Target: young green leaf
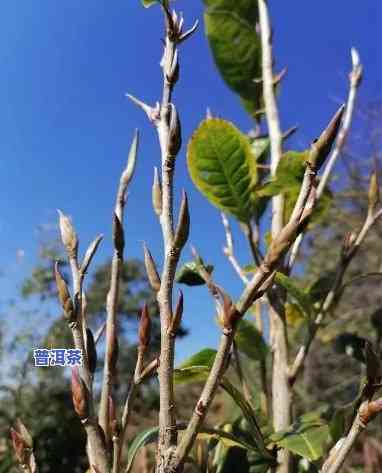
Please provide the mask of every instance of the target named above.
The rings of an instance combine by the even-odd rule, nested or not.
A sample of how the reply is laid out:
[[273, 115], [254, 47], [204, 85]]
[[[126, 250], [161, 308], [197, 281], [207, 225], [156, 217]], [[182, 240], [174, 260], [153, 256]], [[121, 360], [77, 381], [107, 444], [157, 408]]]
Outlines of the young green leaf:
[[225, 377], [224, 377], [221, 383], [222, 388], [226, 391], [240, 409], [248, 423], [250, 433], [253, 439], [256, 448], [265, 458], [272, 459], [272, 454], [266, 448], [264, 441], [263, 435], [256, 419], [256, 415], [254, 410], [250, 403], [246, 400], [241, 392]]
[[221, 210], [234, 216], [242, 222], [248, 222], [254, 213], [253, 196], [253, 191], [257, 176], [255, 157], [252, 151], [249, 138], [238, 130], [232, 123], [216, 118], [203, 121], [193, 135], [188, 146], [188, 167], [190, 175], [196, 187], [210, 202]]
[[193, 355], [182, 363], [174, 372], [174, 380], [175, 384], [186, 384], [204, 381], [208, 376], [210, 370], [214, 361], [217, 351], [209, 348], [206, 348]]
[[[194, 261], [186, 263], [177, 271], [175, 279], [177, 283], [184, 284], [190, 286], [196, 286], [206, 284], [203, 278], [199, 272], [199, 264]], [[214, 268], [212, 265], [205, 265], [206, 271], [211, 274]]]
[[135, 458], [140, 448], [148, 444], [153, 442], [157, 439], [159, 431], [159, 427], [153, 427], [155, 428], [150, 428], [143, 431], [136, 435], [129, 447], [128, 452], [128, 463], [125, 472], [129, 473], [132, 469]]
[[277, 272], [275, 278], [275, 283], [279, 285], [284, 288], [291, 297], [296, 301], [303, 311], [305, 315], [309, 318], [311, 318], [314, 312], [314, 308], [311, 300], [308, 294], [301, 289], [296, 285], [292, 279], [282, 273]]
[[254, 323], [244, 319], [240, 321], [236, 332], [235, 339], [238, 349], [246, 355], [252, 360], [259, 361], [265, 359], [267, 355], [269, 350], [267, 345], [264, 340], [261, 334], [256, 327]]
[[210, 45], [215, 63], [222, 77], [228, 86], [239, 95], [246, 110], [252, 115], [256, 115], [263, 110], [261, 82], [254, 79], [261, 79], [261, 44], [259, 36], [256, 30], [256, 24], [258, 20], [258, 11], [257, 2], [250, 0], [238, 0], [234, 2], [226, 0], [205, 0], [206, 8], [204, 17], [206, 34]]
[[141, 0], [142, 5], [146, 8], [148, 8], [153, 5], [157, 3], [163, 3], [159, 0]]
[[309, 155], [307, 151], [301, 152], [297, 152], [289, 151], [283, 155], [276, 171], [276, 177], [272, 180], [264, 185], [257, 191], [260, 196], [266, 196], [270, 197], [282, 193], [294, 191], [299, 192], [300, 187], [305, 171], [305, 162]]
[[309, 460], [312, 461], [318, 460], [324, 453], [324, 448], [329, 439], [329, 427], [321, 420], [317, 414], [313, 413], [311, 415], [303, 416], [296, 421], [290, 428], [282, 432], [278, 432], [271, 435], [270, 439], [279, 447], [284, 448]]

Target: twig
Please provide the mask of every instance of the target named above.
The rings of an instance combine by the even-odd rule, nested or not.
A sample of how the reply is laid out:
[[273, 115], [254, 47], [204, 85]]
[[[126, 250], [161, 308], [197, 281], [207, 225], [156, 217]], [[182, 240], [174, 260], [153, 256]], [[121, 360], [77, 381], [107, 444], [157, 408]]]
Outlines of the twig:
[[81, 419], [87, 435], [89, 463], [97, 467], [101, 473], [108, 473], [107, 457], [105, 447], [99, 429], [94, 407], [93, 394], [93, 378], [89, 366], [88, 355], [85, 348], [86, 344], [86, 329], [82, 303], [82, 286], [83, 276], [81, 276], [80, 269], [78, 262], [78, 238], [70, 219], [59, 210], [59, 223], [62, 241], [66, 249], [72, 274], [74, 302], [71, 298], [67, 286], [58, 269], [58, 262], [55, 266], [55, 276], [58, 288], [59, 297], [73, 337], [74, 344], [76, 349], [81, 350], [83, 361], [79, 371], [82, 382], [85, 384], [87, 392], [86, 400], [87, 408], [87, 414], [85, 418]]
[[[180, 122], [176, 108], [171, 101], [173, 89], [179, 77], [178, 45], [187, 39], [196, 29], [197, 23], [189, 30], [183, 33], [183, 18], [178, 16], [175, 11], [171, 15], [166, 3], [162, 3], [165, 20], [165, 28], [164, 51], [161, 63], [163, 74], [163, 87], [161, 104], [154, 109], [146, 106], [134, 98], [134, 100], [147, 114], [157, 130], [161, 152], [162, 170], [162, 189], [157, 182], [154, 208], [159, 217], [162, 230], [164, 249], [164, 262], [159, 290], [157, 294], [161, 324], [161, 346], [159, 371], [160, 399], [158, 456], [157, 471], [163, 473], [177, 442], [177, 431], [175, 413], [175, 404], [173, 384], [174, 354], [175, 338], [172, 333], [173, 314], [172, 307], [172, 296], [175, 274], [181, 251], [187, 241], [189, 230], [189, 217], [187, 195], [183, 195], [178, 224], [174, 232], [173, 181], [176, 157], [181, 147], [181, 131]], [[161, 195], [161, 206], [157, 197]]]
[[304, 345], [300, 348], [290, 369], [289, 372], [290, 383], [293, 385], [303, 367], [311, 345], [315, 337], [317, 332], [321, 325], [324, 318], [336, 300], [336, 296], [341, 288], [344, 275], [351, 261], [357, 253], [359, 248], [370, 230], [382, 214], [382, 209], [371, 215], [369, 212], [362, 227], [358, 235], [352, 237], [353, 241], [346, 243], [351, 246], [347, 249], [346, 253], [342, 255], [338, 267], [333, 283], [333, 285], [322, 304], [321, 308], [314, 321], [309, 332], [308, 337]]
[[230, 224], [225, 214], [221, 212], [222, 221], [225, 232], [226, 240], [226, 245], [223, 249], [223, 252], [228, 259], [234, 269], [244, 284], [248, 284], [249, 280], [246, 275], [242, 267], [241, 267], [234, 254], [233, 238]]
[[262, 261], [262, 255], [258, 247], [258, 233], [254, 233], [254, 231], [251, 223], [247, 223], [249, 224], [243, 224], [242, 227], [245, 235], [249, 244], [250, 249], [254, 260], [257, 265], [260, 265]]
[[[284, 312], [284, 305], [282, 301], [286, 297], [280, 290], [277, 294], [277, 301], [270, 300], [271, 339], [273, 354], [272, 384], [273, 402], [273, 426], [276, 431], [284, 429], [291, 423], [291, 398], [287, 376], [288, 345]], [[271, 175], [274, 179], [282, 154], [282, 136], [280, 126], [278, 110], [274, 90], [273, 64], [272, 49], [272, 34], [266, 0], [259, 0], [258, 4], [262, 51], [262, 63], [263, 93], [270, 140], [271, 156]], [[271, 231], [272, 239], [277, 237], [283, 227], [284, 205], [284, 196], [280, 194], [272, 197], [272, 214]], [[280, 466], [277, 471], [287, 473], [289, 469], [289, 453], [285, 450], [279, 453]]]
[[[345, 112], [343, 117], [343, 121], [333, 150], [328, 160], [319, 183], [317, 193], [317, 198], [320, 199], [327, 185], [334, 167], [344, 147], [347, 137], [349, 133], [352, 121], [357, 93], [362, 77], [363, 68], [358, 53], [353, 47], [351, 51], [352, 65], [352, 70], [349, 75], [350, 87], [346, 104]], [[290, 272], [297, 258], [303, 239], [303, 234], [301, 234], [295, 242], [292, 248], [288, 264], [288, 271]]]
[[[138, 356], [136, 364], [135, 371], [130, 383], [123, 410], [121, 422], [120, 444], [122, 449], [124, 444], [128, 425], [131, 416], [133, 403], [139, 386], [142, 382], [155, 373], [159, 365], [158, 359], [155, 359], [151, 362], [144, 368], [142, 366], [142, 359], [143, 355], [141, 351], [138, 351]], [[119, 455], [118, 466], [120, 466], [120, 457]]]
[[382, 411], [382, 399], [378, 399], [374, 401], [364, 401], [360, 406], [350, 429], [346, 437], [341, 438], [331, 450], [327, 459], [324, 463], [319, 473], [336, 473], [340, 471], [356, 441], [360, 434], [366, 429], [368, 424]]
[[102, 324], [97, 331], [94, 338], [95, 345], [97, 345], [97, 344], [102, 336], [106, 328], [106, 321], [102, 323]]
[[251, 405], [251, 394], [247, 383], [244, 374], [242, 367], [240, 354], [238, 350], [236, 342], [234, 340], [232, 347], [233, 354], [236, 366], [236, 369], [237, 373], [242, 389], [245, 398]]
[[290, 220], [277, 237], [273, 240], [261, 266], [257, 270], [249, 283], [244, 290], [236, 305], [230, 307], [228, 320], [232, 326], [226, 325], [221, 336], [219, 348], [209, 375], [198, 401], [188, 426], [177, 447], [171, 466], [175, 471], [184, 461], [191, 448], [215, 394], [225, 370], [231, 346], [234, 339], [236, 323], [239, 318], [243, 316], [256, 299], [262, 296], [272, 282], [274, 273], [283, 257], [290, 247], [294, 239], [312, 212], [314, 205], [314, 198], [315, 170], [307, 166], [300, 194], [304, 195], [304, 199], [297, 199], [301, 207], [293, 213], [294, 219]]
[[100, 406], [99, 407], [99, 423], [105, 434], [106, 444], [110, 449], [110, 440], [111, 440], [108, 404], [112, 393], [113, 382], [115, 375], [118, 352], [117, 315], [117, 311], [119, 295], [120, 274], [123, 264], [124, 240], [123, 220], [127, 194], [127, 190], [133, 176], [136, 161], [139, 139], [138, 131], [136, 131], [130, 150], [126, 166], [121, 175], [117, 192], [116, 201], [114, 210], [113, 229], [113, 235], [114, 251], [111, 266], [111, 273], [110, 288], [107, 296], [106, 311], [107, 309], [106, 330], [106, 348], [105, 352], [103, 377]]

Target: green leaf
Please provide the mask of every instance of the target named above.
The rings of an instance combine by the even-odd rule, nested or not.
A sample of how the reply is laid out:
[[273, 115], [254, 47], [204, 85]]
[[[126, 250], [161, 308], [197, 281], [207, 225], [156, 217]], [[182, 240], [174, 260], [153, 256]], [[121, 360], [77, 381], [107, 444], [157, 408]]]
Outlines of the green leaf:
[[217, 351], [210, 348], [206, 348], [193, 355], [182, 363], [178, 368], [186, 368], [194, 366], [204, 366], [210, 368], [212, 367]]
[[249, 138], [238, 130], [232, 123], [216, 118], [203, 121], [193, 135], [188, 146], [188, 167], [192, 180], [200, 192], [214, 205], [224, 212], [232, 214], [242, 222], [248, 222], [254, 213], [253, 198], [253, 190], [257, 175], [255, 159], [251, 149]]
[[[320, 198], [317, 202], [314, 209], [309, 221], [307, 228], [310, 229], [316, 225], [322, 222], [330, 209], [333, 201], [333, 194], [329, 189], [325, 189], [323, 193]], [[300, 185], [297, 187], [292, 187], [284, 193], [285, 198], [284, 221], [288, 221], [292, 213], [300, 191]]]
[[277, 432], [269, 438], [278, 445], [277, 446], [284, 448], [309, 460], [312, 461], [318, 460], [324, 453], [324, 449], [329, 437], [329, 429], [328, 425], [324, 423], [316, 413], [311, 413], [311, 414], [303, 416], [299, 419], [288, 429], [282, 432]]
[[285, 275], [281, 273], [277, 272], [275, 278], [275, 283], [279, 285], [284, 288], [287, 292], [298, 304], [308, 318], [311, 318], [314, 312], [313, 304], [308, 294], [297, 286], [292, 279]]
[[252, 151], [255, 157], [258, 164], [263, 164], [266, 160], [269, 154], [270, 148], [270, 140], [268, 136], [260, 136], [255, 138], [251, 138], [251, 145]]
[[258, 11], [257, 2], [252, 0], [238, 0], [234, 2], [227, 0], [205, 0], [206, 9], [204, 17], [205, 21], [205, 28], [216, 66], [227, 85], [239, 95], [246, 110], [254, 116], [263, 111], [261, 83], [254, 79], [261, 79], [261, 42], [256, 30], [256, 24], [258, 20]]
[[330, 436], [333, 443], [335, 443], [341, 438], [342, 438], [345, 432], [347, 411], [343, 407], [334, 412], [330, 421], [329, 426]]
[[126, 469], [126, 473], [129, 473], [131, 470], [136, 456], [140, 448], [156, 440], [158, 436], [159, 430], [158, 426], [153, 428], [150, 428], [136, 435], [130, 445], [128, 451], [128, 461]]
[[296, 152], [290, 151], [283, 155], [276, 171], [276, 177], [271, 181], [265, 184], [262, 188], [257, 191], [260, 196], [266, 196], [270, 197], [282, 193], [294, 191], [298, 192], [305, 172], [305, 161], [308, 156], [308, 152]]
[[338, 335], [335, 339], [334, 343], [334, 347], [337, 353], [345, 353], [350, 356], [361, 362], [365, 363], [365, 355], [364, 351], [367, 341], [366, 339], [357, 335], [352, 333], [345, 332]]
[[313, 303], [320, 302], [324, 299], [332, 288], [335, 280], [336, 275], [336, 271], [333, 271], [325, 273], [317, 279], [314, 283], [310, 285], [306, 291], [309, 295], [309, 296]]
[[158, 0], [141, 0], [142, 5], [146, 8], [148, 8], [153, 5], [157, 3], [162, 3]]
[[304, 321], [305, 323], [307, 319], [305, 313], [303, 312], [298, 304], [291, 303], [287, 303], [285, 306], [285, 314], [286, 320], [288, 325], [294, 328], [299, 328]]
[[235, 436], [232, 432], [232, 424], [225, 424], [222, 429], [218, 429], [204, 428], [199, 432], [198, 438], [202, 440], [217, 440], [221, 442], [226, 448], [237, 447], [241, 448], [241, 449], [257, 451], [257, 450], [254, 446], [242, 439]]
[[[215, 439], [220, 441], [227, 447], [238, 447], [247, 450], [256, 450], [250, 443], [238, 438], [231, 433], [223, 430], [202, 427], [199, 431], [198, 438], [203, 439]], [[158, 439], [159, 431], [159, 427], [154, 427], [143, 431], [135, 436], [128, 449], [128, 463], [125, 471], [128, 473], [132, 470], [133, 464], [139, 449], [148, 444], [152, 443]], [[184, 430], [187, 428], [187, 424], [178, 424], [178, 430]]]
[[241, 410], [244, 416], [248, 423], [250, 433], [255, 443], [255, 445], [259, 452], [266, 458], [272, 458], [272, 456], [266, 448], [264, 443], [264, 439], [260, 428], [256, 419], [256, 415], [254, 410], [249, 402], [245, 399], [243, 395], [225, 376], [221, 383], [222, 388], [229, 394], [235, 403]]
[[[190, 286], [194, 286], [206, 284], [203, 278], [199, 272], [200, 264], [194, 261], [186, 263], [177, 271], [175, 279], [176, 279], [176, 282]], [[214, 268], [212, 265], [204, 265], [207, 272], [211, 274]]]
[[200, 382], [206, 380], [214, 361], [217, 351], [209, 348], [206, 348], [193, 355], [182, 363], [179, 367], [174, 370], [174, 380], [175, 384], [186, 384]]
[[239, 324], [235, 336], [235, 341], [239, 350], [249, 357], [250, 359], [258, 361], [265, 360], [269, 350], [267, 345], [264, 340], [261, 334], [256, 327], [254, 323], [244, 319], [239, 322]]

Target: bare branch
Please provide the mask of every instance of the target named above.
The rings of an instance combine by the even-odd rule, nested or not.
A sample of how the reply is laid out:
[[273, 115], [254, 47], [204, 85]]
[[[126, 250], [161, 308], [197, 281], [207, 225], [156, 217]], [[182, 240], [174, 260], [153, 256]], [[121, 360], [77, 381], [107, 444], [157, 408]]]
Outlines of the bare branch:
[[382, 410], [382, 399], [378, 399], [374, 401], [366, 401], [362, 403], [358, 410], [352, 425], [346, 437], [341, 438], [331, 450], [328, 458], [324, 463], [319, 473], [336, 473], [340, 471], [351, 450], [360, 434], [365, 430], [370, 421], [372, 421]]
[[223, 252], [228, 259], [234, 269], [244, 284], [248, 284], [249, 280], [246, 275], [244, 271], [241, 267], [234, 254], [233, 239], [232, 233], [229, 221], [224, 213], [221, 213], [222, 221], [225, 232], [226, 240], [226, 245], [227, 246], [223, 247]]
[[293, 212], [294, 216], [272, 242], [262, 264], [257, 270], [249, 283], [244, 290], [237, 304], [230, 306], [230, 313], [235, 315], [231, 319], [231, 326], [225, 326], [220, 340], [220, 344], [213, 365], [193, 413], [190, 422], [177, 447], [171, 465], [174, 471], [182, 464], [191, 448], [216, 392], [227, 365], [228, 356], [233, 342], [237, 322], [239, 318], [243, 316], [256, 299], [262, 296], [272, 283], [274, 274], [282, 259], [308, 218], [314, 206], [315, 198], [314, 186], [315, 182], [315, 172], [307, 165], [300, 194], [304, 194], [305, 198], [299, 198], [298, 203], [302, 206]]
[[115, 376], [116, 365], [118, 353], [117, 312], [119, 293], [120, 274], [123, 264], [124, 237], [123, 220], [127, 189], [133, 175], [136, 161], [139, 139], [138, 131], [136, 131], [131, 145], [127, 162], [125, 167], [121, 175], [115, 203], [113, 227], [114, 255], [112, 259], [110, 288], [107, 297], [106, 344], [101, 399], [99, 409], [99, 423], [105, 434], [106, 444], [110, 448], [111, 433], [110, 433], [109, 410], [108, 405], [112, 392], [113, 381]]
[[93, 377], [89, 365], [89, 361], [85, 344], [86, 336], [86, 323], [83, 311], [83, 303], [82, 299], [83, 293], [82, 289], [83, 275], [81, 278], [80, 268], [78, 262], [78, 239], [73, 226], [69, 218], [59, 211], [59, 221], [62, 241], [67, 251], [70, 266], [72, 274], [74, 301], [72, 301], [65, 283], [59, 273], [57, 264], [55, 268], [56, 283], [59, 289], [59, 297], [63, 307], [70, 328], [72, 332], [75, 348], [81, 350], [83, 357], [83, 362], [79, 371], [79, 375], [83, 383], [87, 393], [87, 416], [82, 421], [87, 435], [88, 443], [88, 454], [90, 464], [95, 465], [101, 473], [108, 473], [107, 457], [104, 443], [98, 427], [98, 422], [95, 413], [93, 398]]
[[[352, 70], [349, 75], [350, 86], [341, 128], [338, 134], [335, 146], [328, 160], [319, 183], [317, 193], [317, 198], [320, 199], [327, 185], [335, 165], [345, 145], [347, 137], [349, 133], [352, 121], [357, 93], [361, 81], [363, 68], [357, 51], [353, 47], [351, 51], [352, 63]], [[288, 270], [290, 272], [297, 258], [303, 238], [303, 234], [301, 234], [294, 244], [291, 253], [288, 264]]]
[[164, 250], [164, 261], [161, 279], [156, 278], [156, 286], [160, 281], [160, 287], [157, 293], [161, 324], [161, 346], [159, 370], [160, 398], [158, 458], [157, 471], [164, 472], [172, 453], [177, 443], [177, 434], [173, 380], [175, 338], [172, 334], [173, 322], [172, 296], [175, 274], [181, 251], [186, 243], [189, 231], [189, 215], [187, 197], [183, 194], [178, 224], [174, 233], [173, 182], [176, 158], [181, 146], [181, 129], [179, 116], [176, 108], [171, 100], [174, 87], [179, 77], [178, 45], [190, 37], [197, 27], [197, 22], [189, 31], [183, 32], [183, 18], [175, 12], [170, 13], [167, 3], [162, 3], [165, 21], [165, 30], [164, 49], [161, 65], [163, 72], [163, 87], [161, 105], [157, 104], [155, 109], [130, 96], [133, 101], [143, 109], [157, 129], [161, 153], [162, 174], [161, 184], [157, 173], [154, 174], [153, 195], [153, 203], [154, 209], [159, 218], [162, 231]]
[[345, 245], [337, 269], [332, 288], [327, 295], [315, 320], [311, 327], [305, 344], [301, 346], [289, 371], [290, 383], [293, 385], [303, 367], [311, 345], [324, 319], [336, 300], [337, 295], [342, 286], [343, 279], [346, 271], [350, 263], [357, 253], [359, 248], [370, 230], [382, 214], [382, 208], [373, 215], [368, 214], [362, 227], [358, 234], [353, 236], [349, 239], [345, 240]]

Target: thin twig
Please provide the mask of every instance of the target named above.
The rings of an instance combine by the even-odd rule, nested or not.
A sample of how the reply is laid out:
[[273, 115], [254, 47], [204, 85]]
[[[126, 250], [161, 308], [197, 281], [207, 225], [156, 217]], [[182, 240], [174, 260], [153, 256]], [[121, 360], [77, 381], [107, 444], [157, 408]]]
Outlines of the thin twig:
[[[291, 423], [291, 398], [287, 375], [288, 346], [283, 301], [285, 297], [282, 291], [277, 291], [277, 300], [270, 300], [271, 338], [273, 357], [272, 382], [273, 404], [273, 426], [276, 431], [284, 429]], [[271, 177], [275, 178], [278, 165], [282, 157], [282, 136], [277, 105], [274, 90], [272, 43], [272, 33], [266, 0], [259, 0], [258, 4], [262, 51], [262, 62], [263, 94], [269, 133], [271, 153]], [[272, 239], [278, 236], [283, 226], [284, 206], [284, 198], [283, 193], [272, 197], [272, 214], [271, 231]], [[285, 450], [279, 454], [280, 466], [277, 471], [287, 473], [289, 469], [289, 453]]]
[[232, 232], [231, 227], [229, 221], [224, 213], [221, 213], [222, 221], [225, 232], [226, 240], [226, 245], [223, 249], [223, 252], [228, 259], [234, 269], [244, 284], [248, 284], [249, 280], [246, 275], [243, 269], [236, 258], [234, 252], [234, 246]]
[[368, 233], [373, 226], [382, 215], [382, 209], [371, 215], [369, 212], [362, 227], [351, 246], [346, 255], [341, 257], [331, 290], [327, 294], [319, 312], [316, 317], [314, 322], [311, 327], [306, 342], [300, 348], [289, 371], [290, 384], [294, 384], [303, 367], [311, 345], [324, 319], [336, 300], [337, 295], [342, 286], [342, 282], [346, 271], [350, 263], [355, 256]]
[[382, 412], [382, 398], [373, 401], [372, 399], [379, 386], [371, 386], [371, 389], [369, 398], [363, 401], [358, 408], [351, 427], [347, 435], [339, 440], [331, 450], [327, 459], [324, 463], [319, 473], [338, 473], [342, 467], [361, 432], [365, 430], [370, 422], [378, 415]]
[[[301, 194], [309, 196], [304, 199], [298, 199], [299, 204], [302, 205], [298, 212], [294, 212], [295, 217], [289, 221], [277, 237], [273, 240], [261, 266], [257, 270], [249, 283], [244, 290], [235, 307], [239, 316], [243, 316], [256, 299], [262, 296], [273, 280], [273, 275], [285, 253], [290, 248], [291, 244], [305, 222], [309, 217], [314, 206], [314, 195], [315, 173], [307, 167], [304, 177]], [[217, 390], [218, 386], [226, 368], [229, 354], [235, 334], [235, 323], [230, 329], [223, 330], [217, 354], [207, 380], [204, 386], [188, 426], [177, 447], [171, 466], [175, 471], [184, 461], [191, 448]]]
[[197, 27], [197, 22], [189, 31], [183, 32], [183, 18], [175, 12], [170, 13], [166, 2], [162, 4], [165, 20], [165, 30], [164, 49], [161, 65], [163, 72], [163, 87], [161, 103], [154, 108], [149, 107], [137, 99], [133, 99], [147, 114], [157, 130], [161, 152], [162, 172], [162, 183], [161, 192], [157, 192], [157, 197], [161, 194], [161, 203], [156, 201], [155, 210], [159, 216], [162, 231], [164, 250], [164, 261], [159, 291], [157, 293], [161, 325], [161, 339], [160, 362], [158, 371], [160, 391], [159, 433], [157, 471], [163, 473], [177, 442], [177, 434], [173, 380], [175, 338], [172, 333], [171, 327], [173, 319], [172, 303], [173, 289], [175, 274], [181, 251], [187, 241], [189, 229], [189, 220], [187, 196], [183, 195], [178, 224], [174, 232], [174, 217], [173, 198], [174, 188], [173, 181], [176, 157], [181, 147], [181, 133], [180, 122], [176, 108], [171, 102], [173, 90], [179, 76], [178, 45], [190, 37]]
[[[358, 89], [361, 81], [363, 68], [357, 51], [353, 47], [351, 51], [352, 65], [352, 69], [349, 75], [350, 86], [343, 120], [334, 148], [328, 160], [319, 183], [317, 191], [317, 198], [320, 199], [323, 193], [326, 188], [332, 172], [339, 156], [340, 156], [346, 142], [347, 137], [349, 133], [353, 117], [356, 99]], [[292, 248], [288, 264], [288, 271], [290, 272], [294, 266], [304, 237], [302, 233], [295, 242]]]
[[[62, 240], [67, 252], [72, 275], [72, 284], [73, 288], [74, 302], [71, 301], [67, 292], [65, 296], [70, 308], [71, 316], [69, 319], [69, 326], [72, 332], [73, 339], [75, 348], [81, 351], [82, 355], [82, 364], [79, 369], [80, 376], [87, 389], [88, 395], [88, 416], [82, 420], [87, 436], [88, 447], [87, 450], [90, 464], [94, 465], [99, 469], [100, 473], [108, 473], [107, 457], [105, 447], [99, 429], [94, 407], [93, 392], [93, 378], [89, 368], [89, 362], [86, 350], [86, 331], [85, 320], [82, 301], [83, 294], [82, 289], [83, 275], [81, 276], [78, 260], [78, 239], [75, 231], [69, 218], [59, 211], [59, 221]], [[56, 263], [55, 271], [56, 275], [56, 281], [59, 281], [61, 277]]]
[[243, 370], [241, 361], [241, 357], [235, 341], [234, 340], [232, 347], [233, 354], [236, 366], [236, 369], [237, 373], [242, 389], [245, 398], [250, 404], [251, 402], [251, 395]]
[[127, 190], [134, 173], [139, 139], [138, 132], [136, 132], [131, 146], [126, 166], [121, 175], [118, 188], [117, 193], [114, 211], [113, 230], [113, 235], [114, 249], [111, 266], [111, 271], [110, 288], [107, 297], [106, 308], [107, 312], [106, 327], [106, 345], [100, 406], [99, 407], [99, 423], [105, 434], [106, 444], [111, 449], [111, 438], [109, 416], [109, 400], [111, 396], [115, 375], [118, 352], [117, 311], [119, 299], [119, 293], [120, 275], [123, 265], [124, 239], [123, 221], [124, 217], [124, 212], [127, 196]]

